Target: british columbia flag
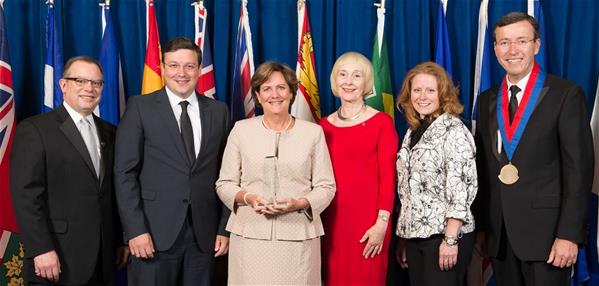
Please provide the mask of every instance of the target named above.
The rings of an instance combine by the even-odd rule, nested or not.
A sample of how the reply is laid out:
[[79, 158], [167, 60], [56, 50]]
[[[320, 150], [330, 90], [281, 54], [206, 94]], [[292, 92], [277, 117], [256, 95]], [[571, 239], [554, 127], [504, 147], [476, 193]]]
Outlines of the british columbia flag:
[[196, 86], [196, 92], [204, 95], [213, 99], [216, 92], [215, 85], [212, 54], [209, 35], [207, 28], [207, 11], [201, 0], [197, 5], [193, 5], [194, 9], [195, 33], [195, 42], [200, 48], [202, 53], [201, 74]]

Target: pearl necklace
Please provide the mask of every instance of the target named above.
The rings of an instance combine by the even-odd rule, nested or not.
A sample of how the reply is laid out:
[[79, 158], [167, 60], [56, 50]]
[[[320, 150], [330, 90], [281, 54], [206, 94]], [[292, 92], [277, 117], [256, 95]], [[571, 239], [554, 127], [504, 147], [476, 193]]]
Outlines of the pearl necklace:
[[293, 122], [293, 118], [290, 114], [289, 116], [289, 120], [288, 118], [287, 123], [283, 129], [279, 131], [277, 131], [271, 128], [267, 123], [264, 116], [262, 118], [262, 122], [265, 128], [272, 131], [277, 132], [287, 131], [290, 127], [292, 122]]
[[343, 121], [350, 121], [354, 120], [358, 118], [364, 113], [366, 109], [366, 106], [363, 102], [362, 108], [355, 114], [351, 116], [346, 117], [341, 114], [341, 109], [342, 107], [339, 108], [336, 113], [337, 113], [338, 118], [342, 120]]

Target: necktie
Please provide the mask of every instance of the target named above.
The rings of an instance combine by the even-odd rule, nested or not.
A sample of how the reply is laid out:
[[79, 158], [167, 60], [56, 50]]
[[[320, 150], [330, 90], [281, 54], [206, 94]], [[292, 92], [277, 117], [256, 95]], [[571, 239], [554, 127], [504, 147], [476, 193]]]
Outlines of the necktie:
[[516, 95], [522, 90], [516, 85], [512, 85], [510, 88], [510, 92], [511, 94], [509, 104], [509, 119], [510, 123], [511, 123], [515, 115], [518, 105], [518, 100]]
[[98, 147], [94, 134], [96, 134], [87, 118], [82, 118], [80, 121], [80, 131], [89, 153], [97, 176], [99, 177], [99, 173], [100, 159]]
[[189, 102], [187, 101], [182, 101], [178, 104], [180, 104], [182, 109], [180, 119], [180, 124], [181, 134], [190, 163], [194, 162], [196, 157], [195, 152], [194, 144], [193, 131], [190, 118], [187, 109]]

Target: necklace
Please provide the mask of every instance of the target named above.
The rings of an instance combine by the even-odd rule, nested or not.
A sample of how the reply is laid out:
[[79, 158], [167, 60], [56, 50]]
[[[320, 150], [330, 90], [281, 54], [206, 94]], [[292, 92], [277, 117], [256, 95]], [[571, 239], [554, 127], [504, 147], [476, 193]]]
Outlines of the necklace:
[[262, 122], [264, 126], [268, 129], [272, 131], [279, 132], [286, 131], [290, 128], [292, 121], [293, 123], [293, 118], [290, 114], [289, 116], [289, 120], [288, 118], [287, 123], [283, 129], [278, 131], [271, 128], [267, 123], [264, 116], [262, 118]]
[[350, 121], [354, 120], [358, 118], [363, 114], [366, 109], [366, 104], [365, 106], [364, 102], [361, 108], [356, 114], [346, 117], [341, 114], [341, 106], [337, 111], [337, 116], [343, 121]]

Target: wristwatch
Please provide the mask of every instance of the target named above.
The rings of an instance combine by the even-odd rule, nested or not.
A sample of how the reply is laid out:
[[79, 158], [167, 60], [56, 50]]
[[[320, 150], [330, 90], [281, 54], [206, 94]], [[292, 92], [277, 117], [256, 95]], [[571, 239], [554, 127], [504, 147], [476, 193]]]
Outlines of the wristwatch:
[[457, 246], [459, 241], [457, 237], [451, 236], [444, 236], [443, 241], [445, 244], [451, 247], [452, 246]]

